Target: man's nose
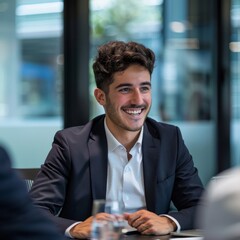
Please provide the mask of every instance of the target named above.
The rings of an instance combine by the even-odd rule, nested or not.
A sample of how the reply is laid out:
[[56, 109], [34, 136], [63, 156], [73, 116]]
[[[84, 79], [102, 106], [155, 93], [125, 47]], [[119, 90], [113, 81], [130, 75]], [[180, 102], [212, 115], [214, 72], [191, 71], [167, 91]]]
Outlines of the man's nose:
[[142, 95], [140, 91], [141, 90], [135, 89], [137, 90], [134, 90], [132, 95], [132, 99], [131, 99], [133, 103], [138, 104], [142, 103]]

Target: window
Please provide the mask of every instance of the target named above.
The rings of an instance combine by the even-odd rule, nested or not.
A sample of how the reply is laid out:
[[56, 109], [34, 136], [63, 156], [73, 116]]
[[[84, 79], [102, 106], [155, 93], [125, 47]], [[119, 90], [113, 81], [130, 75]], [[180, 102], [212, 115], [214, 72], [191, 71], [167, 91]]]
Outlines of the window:
[[62, 124], [62, 73], [63, 69], [62, 52], [62, 37], [63, 25], [62, 20], [63, 2], [54, 0], [49, 1], [45, 0], [1, 0], [0, 3], [0, 100], [0, 140], [2, 144], [7, 145], [17, 166], [21, 166], [38, 167], [44, 160], [51, 144], [53, 134]]
[[239, 136], [240, 130], [240, 0], [232, 0], [231, 9], [231, 41], [229, 47], [230, 47], [231, 65], [230, 63], [231, 69], [231, 94], [232, 110], [231, 133], [231, 143], [232, 165], [240, 165], [240, 134]]

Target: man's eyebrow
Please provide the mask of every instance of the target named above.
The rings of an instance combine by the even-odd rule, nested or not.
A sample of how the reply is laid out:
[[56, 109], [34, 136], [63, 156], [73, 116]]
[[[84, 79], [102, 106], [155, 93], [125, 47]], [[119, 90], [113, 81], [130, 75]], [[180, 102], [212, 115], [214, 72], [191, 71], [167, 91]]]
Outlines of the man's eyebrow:
[[[114, 88], [116, 89], [124, 87], [130, 87], [134, 85], [130, 83], [123, 83], [118, 85]], [[140, 86], [147, 85], [151, 87], [151, 82], [147, 81], [146, 82], [142, 82], [140, 85]]]
[[147, 85], [151, 87], [151, 82], [150, 82], [146, 81], [148, 82], [144, 82], [139, 85]]
[[129, 87], [133, 85], [129, 83], [123, 83], [118, 85], [114, 88], [116, 89], [124, 87]]

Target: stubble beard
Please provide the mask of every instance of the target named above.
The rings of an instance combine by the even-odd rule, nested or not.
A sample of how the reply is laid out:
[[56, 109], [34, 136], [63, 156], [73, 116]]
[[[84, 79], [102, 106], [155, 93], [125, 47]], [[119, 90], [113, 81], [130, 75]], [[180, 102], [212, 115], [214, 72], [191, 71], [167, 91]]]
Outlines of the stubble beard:
[[[149, 113], [150, 109], [150, 106], [146, 114], [142, 120], [141, 118], [142, 123], [140, 126], [132, 127], [130, 127], [125, 123], [123, 115], [120, 115], [117, 111], [116, 113], [115, 109], [109, 100], [107, 102], [107, 106], [109, 107], [105, 107], [105, 112], [107, 116], [110, 120], [118, 129], [120, 131], [125, 130], [123, 131], [137, 132], [141, 129], [144, 124], [145, 121]], [[136, 120], [137, 123], [140, 120]], [[123, 117], [120, 117], [121, 116]]]

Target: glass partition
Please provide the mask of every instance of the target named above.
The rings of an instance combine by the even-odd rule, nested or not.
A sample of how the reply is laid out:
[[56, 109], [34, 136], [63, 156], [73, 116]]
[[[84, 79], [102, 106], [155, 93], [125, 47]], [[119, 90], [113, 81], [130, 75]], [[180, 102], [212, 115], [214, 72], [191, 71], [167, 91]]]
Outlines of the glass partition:
[[62, 126], [62, 70], [63, 72], [62, 42], [63, 20], [62, 22], [63, 2], [55, 0], [48, 1], [46, 0], [0, 0], [0, 104], [0, 143], [4, 145], [10, 152], [16, 167], [39, 167], [44, 160], [50, 147], [54, 132]]
[[210, 3], [206, 0], [202, 1], [192, 0], [167, 0], [164, 6], [164, 28], [162, 58], [162, 71], [160, 75], [158, 87], [160, 94], [154, 98], [158, 99], [161, 119], [177, 125], [182, 131], [184, 139], [192, 155], [203, 182], [207, 183], [216, 172], [215, 131], [216, 126], [213, 114], [214, 102], [214, 71], [213, 63], [214, 59], [213, 51], [214, 47], [214, 17], [211, 11]]

